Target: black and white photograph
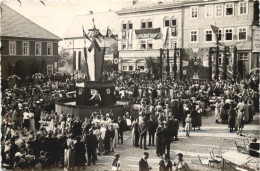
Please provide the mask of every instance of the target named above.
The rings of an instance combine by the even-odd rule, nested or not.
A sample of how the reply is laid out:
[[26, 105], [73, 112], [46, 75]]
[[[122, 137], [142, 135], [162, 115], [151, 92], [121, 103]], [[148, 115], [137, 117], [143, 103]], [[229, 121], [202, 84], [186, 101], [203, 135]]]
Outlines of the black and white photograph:
[[259, 0], [1, 0], [0, 5], [0, 15], [1, 95], [1, 170], [6, 171], [14, 170], [21, 171], [109, 171], [260, 171], [260, 131], [259, 98], [259, 57], [260, 51]]

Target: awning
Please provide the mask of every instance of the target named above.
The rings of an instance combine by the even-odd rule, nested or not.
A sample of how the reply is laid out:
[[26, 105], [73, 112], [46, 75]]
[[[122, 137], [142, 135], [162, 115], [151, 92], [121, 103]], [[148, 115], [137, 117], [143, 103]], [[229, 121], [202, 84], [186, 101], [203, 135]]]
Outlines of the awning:
[[154, 38], [159, 38], [160, 34], [160, 28], [157, 28], [153, 29], [143, 29], [135, 30], [136, 37], [140, 39], [143, 38], [152, 38], [156, 39]]

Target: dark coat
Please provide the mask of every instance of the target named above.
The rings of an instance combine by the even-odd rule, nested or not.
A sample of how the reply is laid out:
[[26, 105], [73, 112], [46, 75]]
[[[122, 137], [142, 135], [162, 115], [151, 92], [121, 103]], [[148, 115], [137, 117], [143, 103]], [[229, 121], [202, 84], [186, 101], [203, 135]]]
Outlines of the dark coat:
[[149, 171], [149, 166], [147, 162], [148, 161], [146, 161], [142, 158], [141, 160], [140, 158], [139, 165], [139, 171]]
[[157, 125], [156, 121], [149, 120], [148, 123], [148, 129], [149, 133], [153, 133], [152, 134], [156, 132]]
[[111, 134], [109, 129], [107, 129], [105, 134], [104, 143], [104, 147], [105, 149], [109, 149], [110, 147], [110, 141], [111, 135], [109, 134]]
[[94, 149], [98, 147], [98, 141], [96, 135], [90, 134], [89, 133], [86, 137], [86, 146], [88, 150], [90, 149]]
[[147, 132], [147, 130], [148, 126], [146, 122], [141, 122], [143, 123], [139, 124], [139, 128], [138, 128], [140, 136], [142, 134], [146, 134]]
[[83, 142], [79, 141], [80, 142], [76, 142], [74, 147], [75, 153], [75, 160], [76, 164], [81, 164], [86, 162], [86, 155], [85, 157], [86, 151], [85, 146]]

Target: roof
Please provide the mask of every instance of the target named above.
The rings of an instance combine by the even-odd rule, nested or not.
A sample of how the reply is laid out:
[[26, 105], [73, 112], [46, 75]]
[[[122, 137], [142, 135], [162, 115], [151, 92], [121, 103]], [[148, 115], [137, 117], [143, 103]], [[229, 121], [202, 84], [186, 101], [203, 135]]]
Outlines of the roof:
[[96, 27], [101, 33], [101, 34], [105, 35], [108, 27], [111, 30], [114, 35], [118, 35], [119, 29], [117, 20], [118, 18], [115, 12], [114, 11], [111, 11], [107, 12], [103, 12], [90, 14], [80, 15], [75, 16], [67, 29], [63, 37], [64, 38], [78, 38], [83, 37], [82, 25], [83, 27], [84, 25], [84, 29], [87, 34], [88, 30], [93, 28], [93, 19], [94, 17], [94, 22], [96, 26]]
[[61, 38], [57, 36], [45, 29], [15, 11], [6, 5], [2, 3], [1, 4], [1, 8], [2, 13], [1, 20], [1, 37], [3, 36], [12, 37], [31, 38], [44, 39], [61, 40]]
[[146, 2], [148, 1], [140, 2], [139, 1], [134, 5], [132, 5], [128, 7], [124, 8], [120, 9], [122, 10], [117, 11], [117, 14], [121, 14], [137, 12], [143, 11], [147, 11], [154, 10], [170, 8], [180, 6], [184, 3], [180, 1], [173, 1], [175, 2], [170, 1], [158, 2]]

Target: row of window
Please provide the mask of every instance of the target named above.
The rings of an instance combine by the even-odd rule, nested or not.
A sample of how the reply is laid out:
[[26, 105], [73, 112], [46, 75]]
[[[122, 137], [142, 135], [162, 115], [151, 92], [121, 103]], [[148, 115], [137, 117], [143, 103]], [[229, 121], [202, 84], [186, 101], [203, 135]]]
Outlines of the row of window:
[[[16, 41], [9, 41], [9, 55], [16, 55]], [[29, 55], [29, 51], [30, 45], [29, 47], [29, 42], [24, 42], [26, 41], [22, 42], [22, 55]], [[42, 43], [40, 42], [35, 42], [35, 55], [41, 55], [42, 49]], [[48, 56], [52, 56], [53, 54], [53, 43], [47, 43], [47, 54]]]
[[[212, 18], [213, 16], [218, 17], [229, 16], [233, 16], [234, 14], [234, 3], [226, 3], [223, 5], [224, 4], [209, 5], [205, 5], [205, 18]], [[238, 7], [238, 15], [244, 15], [248, 13], [248, 2], [239, 2]], [[199, 6], [191, 6], [190, 9], [190, 17], [193, 18], [198, 18], [199, 14]]]
[[[131, 65], [128, 66], [124, 65], [122, 67], [123, 72], [124, 71], [133, 71], [134, 69], [135, 68]], [[140, 69], [140, 71], [144, 71], [144, 68], [146, 68], [142, 65], [137, 66], [138, 69]]]
[[[224, 33], [222, 29], [219, 29], [217, 35], [218, 42], [219, 41], [233, 41], [234, 31], [234, 29], [232, 28], [224, 28]], [[245, 27], [240, 27], [242, 28], [238, 28], [238, 40], [247, 40], [247, 28]], [[212, 42], [213, 40], [214, 33], [213, 32], [210, 28], [209, 30], [205, 30], [205, 42]], [[190, 31], [190, 42], [198, 42], [198, 32], [197, 30], [194, 30]]]
[[[140, 50], [149, 50], [153, 49], [153, 40], [141, 40], [140, 43]], [[174, 49], [176, 45], [176, 49], [177, 47], [178, 49], [177, 40], [167, 40], [164, 46], [164, 48]], [[132, 50], [133, 48], [133, 42], [131, 41], [127, 42], [122, 42], [122, 50]]]
[[[163, 22], [163, 26], [166, 27], [176, 27], [177, 25], [177, 21], [175, 17], [172, 17], [171, 19], [168, 17], [164, 17]], [[142, 19], [141, 22], [141, 29], [153, 28], [153, 23], [151, 19], [147, 19], [147, 20]], [[133, 29], [133, 25], [131, 21], [127, 22], [129, 23], [122, 22], [122, 30], [129, 30]]]

